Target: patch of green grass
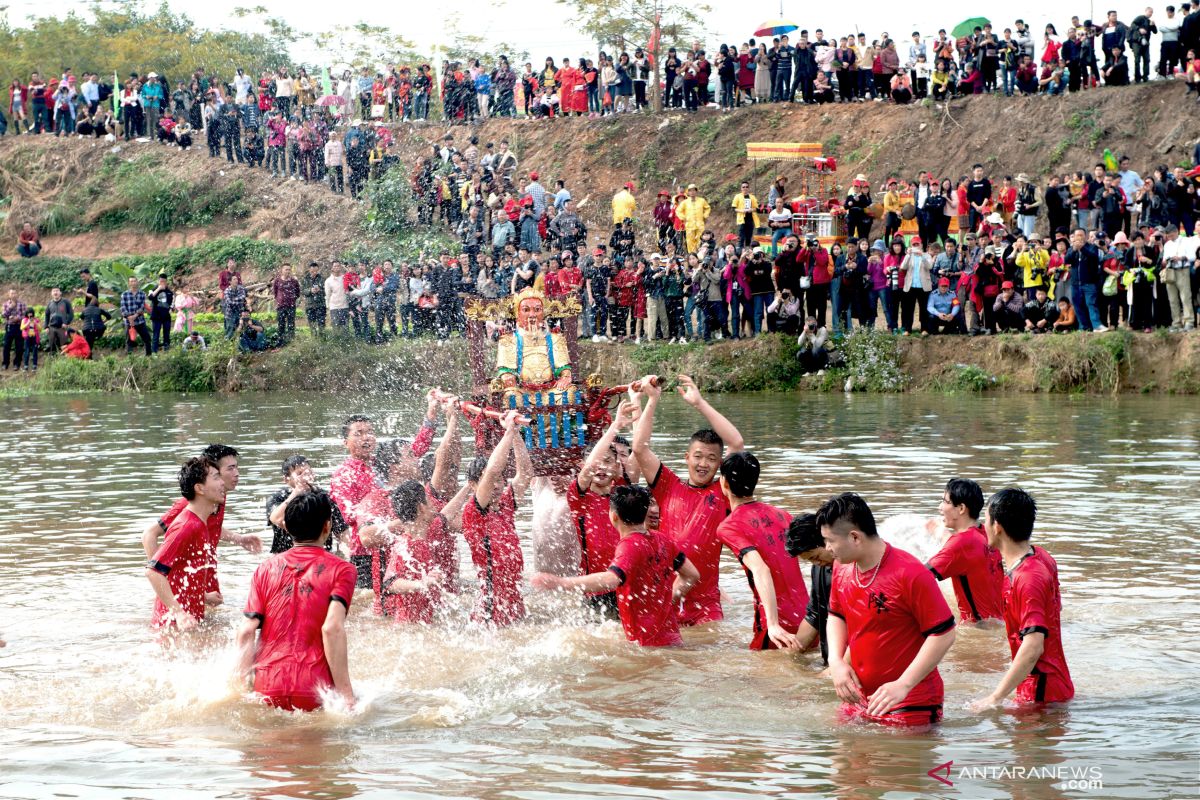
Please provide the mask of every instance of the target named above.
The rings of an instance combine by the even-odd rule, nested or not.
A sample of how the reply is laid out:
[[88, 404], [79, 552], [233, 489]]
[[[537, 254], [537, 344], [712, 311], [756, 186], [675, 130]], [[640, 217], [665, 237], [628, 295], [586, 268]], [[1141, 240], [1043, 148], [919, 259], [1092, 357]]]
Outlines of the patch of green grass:
[[899, 345], [896, 337], [882, 330], [858, 328], [842, 342], [842, 351], [846, 364], [847, 376], [852, 391], [883, 392], [900, 392], [907, 388], [910, 379], [901, 367]]
[[932, 388], [941, 392], [953, 394], [968, 392], [980, 392], [995, 388], [998, 384], [997, 378], [975, 364], [956, 364], [947, 366], [934, 380]]
[[842, 138], [840, 133], [835, 133], [826, 138], [822, 144], [822, 150], [825, 155], [830, 156], [834, 156], [838, 155], [839, 150]]

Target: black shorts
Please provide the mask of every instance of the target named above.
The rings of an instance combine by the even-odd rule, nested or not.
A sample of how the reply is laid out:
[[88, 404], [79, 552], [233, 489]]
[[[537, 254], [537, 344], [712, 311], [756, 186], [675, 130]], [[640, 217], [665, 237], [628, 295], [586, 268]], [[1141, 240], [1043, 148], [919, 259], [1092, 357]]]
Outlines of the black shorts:
[[356, 588], [364, 588], [373, 590], [374, 586], [372, 576], [372, 557], [369, 553], [364, 555], [350, 556], [349, 559], [350, 563], [354, 565], [357, 575], [356, 584]]
[[585, 595], [586, 607], [597, 615], [602, 620], [606, 619], [619, 620], [619, 613], [616, 594], [615, 591], [600, 595]]

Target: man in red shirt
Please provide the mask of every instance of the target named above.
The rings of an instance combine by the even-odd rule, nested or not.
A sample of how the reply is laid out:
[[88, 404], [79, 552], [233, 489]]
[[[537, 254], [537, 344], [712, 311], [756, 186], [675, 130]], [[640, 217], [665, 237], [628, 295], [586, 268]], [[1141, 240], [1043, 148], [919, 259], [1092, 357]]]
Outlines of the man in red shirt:
[[146, 570], [146, 575], [156, 595], [152, 624], [159, 628], [174, 626], [179, 630], [188, 630], [204, 619], [205, 611], [205, 594], [212, 566], [211, 542], [206, 521], [225, 499], [225, 486], [216, 463], [210, 458], [202, 456], [185, 462], [179, 473], [179, 487], [187, 507], [170, 523], [162, 544], [152, 556]]
[[[461, 526], [478, 573], [479, 595], [472, 617], [473, 621], [505, 627], [525, 617], [525, 608], [519, 587], [524, 565], [519, 539], [515, 529], [515, 512], [518, 501], [524, 497], [533, 473], [532, 464], [522, 436], [518, 435], [516, 411], [509, 411], [502, 420], [505, 432], [487, 459], [477, 458], [467, 467], [467, 482], [471, 495], [463, 508]], [[515, 477], [510, 483], [503, 478], [510, 452], [515, 456]]]
[[847, 493], [828, 499], [816, 513], [826, 545], [837, 562], [834, 572], [827, 625], [830, 670], [838, 697], [843, 700], [842, 715], [845, 719], [860, 718], [889, 725], [916, 726], [937, 723], [942, 717], [944, 688], [937, 666], [955, 640], [955, 620], [932, 574], [912, 555], [883, 541], [878, 535], [873, 514], [867, 504], [856, 494]]
[[[354, 564], [358, 572], [358, 586], [366, 589], [373, 585], [371, 570], [373, 560], [371, 552], [361, 544], [359, 533], [359, 504], [369, 496], [376, 487], [376, 478], [372, 463], [377, 441], [372, 421], [369, 417], [355, 414], [347, 418], [342, 427], [342, 437], [348, 456], [334, 471], [330, 483], [330, 495], [339, 507], [346, 522], [350, 526], [349, 545], [350, 562]], [[417, 475], [416, 461], [427, 452], [432, 441], [439, 402], [430, 394], [427, 399], [428, 403], [426, 415], [410, 449], [413, 460], [412, 471]]]
[[682, 481], [649, 448], [654, 416], [662, 390], [654, 385], [658, 376], [646, 376], [641, 382], [647, 402], [635, 427], [632, 448], [642, 474], [647, 477], [649, 486], [661, 510], [661, 531], [672, 538], [699, 570], [701, 578], [694, 590], [689, 593], [680, 615], [680, 623], [691, 626], [722, 619], [718, 572], [722, 544], [715, 531], [729, 513], [729, 504], [715, 479], [726, 446], [730, 454], [744, 450], [743, 438], [735, 426], [708, 404], [690, 377], [680, 374], [678, 391], [683, 400], [700, 412], [712, 427], [698, 431], [691, 437], [685, 457], [688, 473], [686, 481]]
[[797, 560], [787, 553], [787, 535], [791, 516], [780, 509], [753, 499], [761, 466], [754, 455], [743, 451], [730, 454], [721, 463], [720, 487], [732, 510], [731, 514], [717, 526], [717, 536], [742, 563], [754, 598], [754, 617], [753, 636], [749, 646], [751, 650], [796, 649], [798, 645], [796, 634], [805, 618], [808, 596]]
[[1061, 598], [1056, 561], [1043, 549], [1030, 544], [1030, 540], [1036, 517], [1036, 504], [1032, 497], [1020, 489], [1008, 488], [994, 494], [987, 503], [985, 526], [989, 542], [1000, 551], [1006, 571], [1004, 617], [1012, 658], [1010, 667], [991, 694], [971, 705], [972, 710], [979, 711], [999, 707], [1015, 688], [1017, 703], [1022, 705], [1065, 702], [1073, 698], [1074, 690], [1061, 640]]
[[451, 536], [449, 530], [459, 530], [463, 506], [471, 495], [466, 485], [439, 510], [425, 485], [413, 479], [399, 484], [390, 494], [394, 518], [383, 524], [364, 526], [362, 533], [363, 541], [371, 547], [379, 547], [386, 541], [389, 555], [378, 586], [377, 593], [381, 613], [397, 621], [431, 624], [441, 607], [446, 591], [443, 559], [439, 557], [440, 543]]
[[[567, 489], [568, 506], [574, 520], [580, 548], [580, 575], [593, 574], [611, 563], [620, 537], [610, 518], [609, 496], [615, 484], [621, 477], [622, 471], [615, 442], [620, 429], [630, 423], [633, 405], [623, 401], [604, 435], [594, 444], [575, 479]], [[611, 616], [617, 614], [617, 597], [611, 592], [585, 595], [593, 608], [602, 615]]]
[[678, 547], [666, 536], [646, 528], [646, 518], [652, 498], [643, 487], [620, 486], [613, 489], [610, 496], [610, 521], [619, 532], [620, 538], [612, 563], [606, 570], [575, 577], [563, 577], [538, 572], [531, 581], [534, 589], [553, 590], [575, 589], [599, 593], [616, 591], [621, 622], [628, 640], [643, 646], [672, 646], [682, 644], [677, 613], [678, 604], [700, 578], [699, 573]]
[[952, 533], [943, 546], [926, 564], [938, 581], [952, 579], [960, 614], [960, 622], [973, 623], [1002, 618], [1003, 569], [999, 552], [988, 544], [987, 536], [977, 519], [983, 506], [983, 491], [974, 480], [953, 478], [946, 485], [940, 508], [943, 523]]
[[[208, 572], [208, 585], [206, 589], [206, 604], [219, 606], [223, 601], [217, 576], [216, 550], [219, 542], [231, 542], [254, 554], [261, 552], [262, 544], [258, 536], [251, 534], [239, 534], [225, 529], [223, 525], [226, 503], [223, 501], [206, 521], [209, 537], [212, 560], [211, 568]], [[240, 480], [239, 455], [235, 448], [222, 444], [211, 444], [205, 448], [201, 455], [214, 461], [218, 466], [226, 491], [225, 496], [236, 489]], [[158, 540], [187, 505], [186, 499], [180, 498], [156, 521], [149, 524], [143, 534], [142, 541], [147, 557], [151, 559], [158, 546]]]
[[313, 711], [322, 705], [322, 693], [333, 689], [350, 707], [355, 702], [348, 667], [345, 621], [352, 599], [356, 578], [355, 567], [323, 548], [331, 530], [332, 501], [322, 489], [308, 489], [291, 499], [285, 512], [285, 525], [295, 542], [295, 547], [270, 557], [255, 570], [237, 641], [240, 652], [239, 674], [245, 678], [253, 671], [253, 688], [268, 704], [287, 710]]

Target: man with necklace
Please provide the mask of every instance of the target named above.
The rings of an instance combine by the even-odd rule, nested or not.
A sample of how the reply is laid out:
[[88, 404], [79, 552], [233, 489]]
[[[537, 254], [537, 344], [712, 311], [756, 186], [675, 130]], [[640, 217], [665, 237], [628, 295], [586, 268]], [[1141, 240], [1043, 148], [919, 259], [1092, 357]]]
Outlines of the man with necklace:
[[827, 626], [830, 670], [838, 697], [844, 702], [840, 713], [844, 720], [860, 719], [894, 726], [913, 727], [934, 724], [942, 719], [944, 688], [937, 666], [955, 640], [955, 619], [931, 572], [914, 556], [880, 539], [873, 515], [863, 498], [846, 492], [825, 502], [816, 515], [827, 548], [836, 560], [832, 585]]

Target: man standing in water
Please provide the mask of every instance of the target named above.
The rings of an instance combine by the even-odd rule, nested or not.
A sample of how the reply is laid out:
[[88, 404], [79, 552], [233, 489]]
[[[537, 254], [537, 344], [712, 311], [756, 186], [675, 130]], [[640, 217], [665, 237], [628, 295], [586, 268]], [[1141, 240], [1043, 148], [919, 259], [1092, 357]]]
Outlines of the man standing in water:
[[731, 454], [744, 450], [744, 439], [732, 423], [708, 404], [690, 377], [680, 374], [678, 391], [684, 401], [700, 412], [712, 427], [699, 430], [692, 435], [685, 457], [688, 473], [685, 483], [649, 449], [655, 411], [661, 395], [656, 376], [646, 376], [640, 383], [648, 401], [635, 427], [632, 448], [642, 474], [647, 477], [650, 489], [661, 510], [661, 531], [672, 538], [700, 573], [699, 583], [688, 595], [680, 615], [681, 624], [690, 626], [723, 619], [718, 581], [718, 570], [722, 545], [716, 534], [717, 527], [729, 513], [729, 504], [715, 480], [725, 446]]
[[[355, 413], [346, 419], [342, 427], [342, 438], [348, 457], [334, 470], [330, 484], [330, 495], [340, 508], [343, 517], [350, 528], [349, 545], [350, 562], [356, 566], [358, 577], [357, 587], [370, 589], [374, 584], [372, 577], [372, 553], [360, 543], [359, 528], [366, 523], [360, 519], [359, 504], [376, 489], [376, 477], [372, 462], [377, 442], [373, 423], [369, 417]], [[437, 415], [438, 402], [431, 393], [427, 399], [427, 412], [420, 429], [409, 450], [416, 460], [428, 451], [433, 438]]]
[[751, 650], [794, 649], [798, 646], [796, 635], [804, 619], [808, 596], [798, 564], [786, 551], [786, 532], [791, 519], [786, 512], [753, 498], [760, 472], [760, 465], [755, 455], [743, 451], [730, 454], [721, 463], [719, 485], [733, 512], [717, 527], [717, 536], [742, 563], [754, 600], [754, 616], [753, 637], [749, 646]]
[[996, 493], [989, 499], [984, 523], [989, 543], [1000, 551], [1006, 571], [1006, 594], [1004, 600], [1004, 619], [1013, 661], [991, 695], [971, 704], [971, 709], [977, 712], [999, 707], [1015, 688], [1017, 703], [1022, 705], [1064, 702], [1073, 698], [1074, 690], [1061, 641], [1061, 599], [1056, 561], [1044, 549], [1031, 545], [1030, 540], [1036, 517], [1036, 503], [1030, 495], [1020, 489], [1008, 488]]
[[896, 726], [921, 726], [941, 721], [944, 688], [937, 666], [955, 640], [955, 620], [932, 574], [912, 555], [880, 539], [872, 512], [863, 499], [854, 493], [845, 493], [827, 500], [816, 513], [826, 545], [836, 560], [831, 593], [828, 624], [830, 668], [837, 696], [844, 701], [841, 712], [844, 721], [857, 718]]
[[285, 513], [285, 526], [295, 543], [290, 550], [271, 556], [255, 570], [237, 642], [240, 651], [239, 674], [245, 678], [253, 671], [253, 691], [264, 696], [268, 704], [287, 710], [313, 711], [322, 705], [321, 692], [332, 689], [350, 706], [354, 700], [348, 665], [345, 624], [356, 581], [355, 567], [324, 549], [331, 530], [333, 504], [327, 493], [319, 489], [298, 490], [289, 500]]
[[205, 596], [213, 566], [212, 543], [206, 522], [225, 499], [225, 486], [216, 462], [204, 455], [185, 462], [179, 473], [179, 487], [186, 506], [169, 525], [163, 543], [152, 555], [146, 570], [146, 575], [156, 595], [152, 624], [157, 628], [173, 626], [179, 630], [188, 630], [204, 619], [205, 611]]
[[[516, 411], [508, 411], [502, 421], [505, 432], [488, 458], [477, 457], [468, 465], [467, 482], [471, 496], [464, 506], [461, 521], [462, 532], [469, 546], [479, 580], [479, 595], [472, 617], [473, 621], [498, 626], [510, 625], [525, 617], [525, 609], [520, 590], [521, 577], [524, 565], [520, 542], [515, 529], [515, 513], [518, 502], [523, 499], [532, 477], [533, 467], [523, 438], [518, 432]], [[515, 478], [510, 482], [504, 479], [510, 452], [515, 455]]]
[[[567, 490], [567, 498], [579, 543], [580, 558], [578, 575], [589, 575], [611, 564], [620, 536], [610, 519], [610, 495], [616, 481], [620, 478], [622, 469], [615, 443], [618, 431], [632, 419], [632, 404], [622, 401], [610, 426], [589, 452], [578, 474]], [[610, 615], [617, 614], [617, 599], [614, 591], [586, 595], [588, 601], [597, 612]]]
[[834, 559], [822, 538], [815, 514], [805, 513], [792, 519], [787, 529], [787, 547], [789, 555], [811, 563], [810, 579], [811, 591], [805, 613], [805, 618], [796, 634], [800, 650], [807, 650], [819, 639], [823, 664], [829, 664], [827, 628]]
[[[216, 549], [219, 542], [230, 542], [242, 547], [249, 552], [258, 554], [262, 547], [261, 540], [253, 534], [238, 534], [224, 529], [225, 500], [224, 497], [212, 515], [206, 521], [210, 539], [210, 553], [212, 557], [212, 567], [208, 574], [208, 585], [206, 589], [206, 604], [217, 605], [223, 603], [216, 571]], [[201, 455], [210, 459], [216, 463], [225, 486], [225, 497], [237, 488], [240, 479], [239, 454], [235, 448], [222, 444], [211, 444], [204, 449]], [[158, 521], [149, 524], [143, 533], [142, 544], [148, 558], [152, 558], [158, 546], [158, 540], [182, 511], [187, 507], [187, 499], [179, 498]]]
[[700, 578], [700, 574], [680, 549], [668, 537], [647, 528], [646, 519], [652, 500], [650, 493], [642, 487], [618, 486], [610, 493], [610, 520], [621, 536], [612, 563], [606, 570], [576, 577], [562, 577], [539, 572], [531, 579], [534, 589], [549, 590], [577, 589], [597, 593], [616, 592], [621, 622], [628, 640], [643, 646], [681, 646], [677, 608], [679, 603]]
[[946, 485], [940, 507], [943, 524], [952, 533], [941, 549], [926, 565], [939, 581], [951, 579], [959, 608], [961, 622], [973, 623], [1002, 618], [1003, 568], [999, 552], [989, 545], [987, 536], [977, 520], [983, 506], [983, 492], [974, 480], [953, 478]]

